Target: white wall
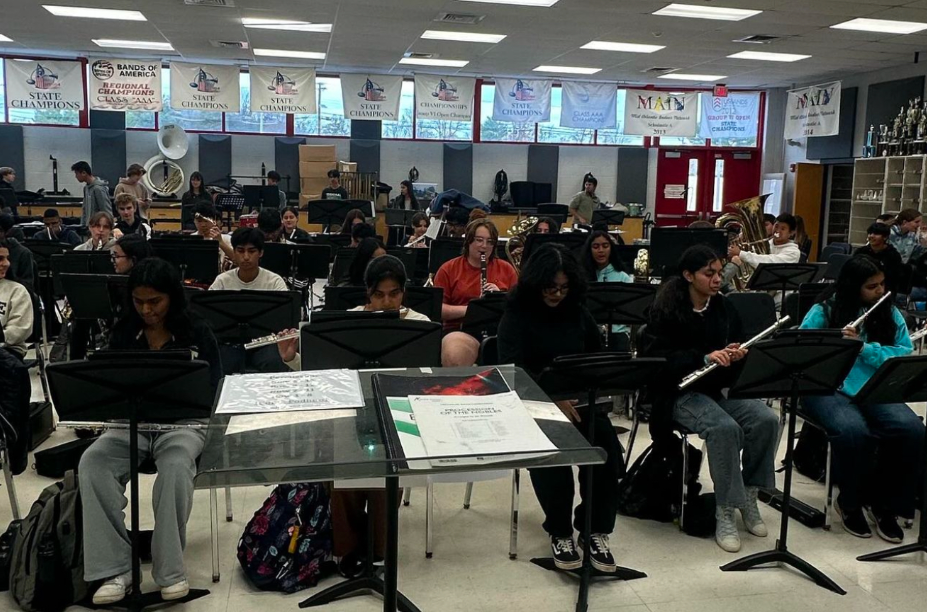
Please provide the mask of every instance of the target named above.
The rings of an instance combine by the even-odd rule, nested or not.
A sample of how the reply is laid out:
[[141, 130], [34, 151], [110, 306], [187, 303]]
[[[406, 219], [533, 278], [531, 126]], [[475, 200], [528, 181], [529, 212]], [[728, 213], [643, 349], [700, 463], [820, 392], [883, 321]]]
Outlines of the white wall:
[[493, 198], [493, 183], [496, 173], [500, 170], [505, 170], [510, 184], [515, 181], [522, 181], [527, 180], [528, 145], [509, 144], [505, 143], [495, 144], [482, 143], [473, 145], [473, 191], [472, 195], [481, 201], [488, 202]]
[[590, 172], [598, 179], [597, 193], [603, 202], [614, 202], [617, 191], [617, 171], [618, 149], [611, 147], [561, 146], [559, 152], [558, 184], [555, 202], [568, 204], [574, 195], [583, 190], [582, 180], [585, 175]]
[[[260, 176], [262, 163], [266, 165], [266, 171], [272, 171], [275, 166], [275, 139], [272, 137], [256, 135], [234, 135], [231, 140], [232, 144], [232, 174], [238, 176]], [[257, 181], [239, 180], [243, 184], [257, 184]]]
[[394, 187], [390, 197], [398, 196], [400, 181], [408, 179], [410, 169], [414, 166], [419, 171], [419, 182], [426, 183], [436, 183], [441, 191], [445, 188], [443, 177], [444, 160], [443, 155], [443, 144], [439, 142], [405, 141], [394, 140], [382, 140], [380, 147], [380, 180]]
[[26, 189], [32, 191], [43, 189], [51, 191], [53, 187], [52, 163], [48, 156], [57, 157], [59, 164], [59, 190], [67, 189], [72, 195], [81, 195], [84, 187], [75, 180], [70, 168], [73, 163], [80, 160], [91, 161], [91, 153], [90, 130], [71, 128], [39, 127], [24, 127], [24, 151]]

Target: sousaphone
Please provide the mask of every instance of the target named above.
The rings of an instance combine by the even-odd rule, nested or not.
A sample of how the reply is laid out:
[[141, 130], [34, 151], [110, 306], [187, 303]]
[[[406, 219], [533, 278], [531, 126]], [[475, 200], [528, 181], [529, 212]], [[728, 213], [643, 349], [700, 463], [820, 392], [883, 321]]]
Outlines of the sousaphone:
[[158, 135], [158, 146], [161, 154], [152, 157], [143, 165], [147, 173], [143, 175], [142, 182], [154, 194], [164, 197], [175, 195], [178, 190], [183, 188], [185, 181], [185, 176], [183, 170], [177, 162], [187, 154], [189, 146], [188, 138], [184, 130], [180, 126], [173, 124], [167, 124], [160, 129]]

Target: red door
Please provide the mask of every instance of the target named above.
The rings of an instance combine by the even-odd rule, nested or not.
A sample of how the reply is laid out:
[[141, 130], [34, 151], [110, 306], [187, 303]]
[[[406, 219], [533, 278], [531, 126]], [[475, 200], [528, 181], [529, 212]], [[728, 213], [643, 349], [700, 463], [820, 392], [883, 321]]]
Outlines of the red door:
[[708, 171], [711, 183], [709, 199], [710, 205], [710, 212], [709, 216], [712, 220], [722, 213], [724, 208], [727, 204], [759, 195], [760, 191], [761, 159], [758, 151], [745, 151], [729, 150], [720, 151], [716, 149], [711, 152]]
[[655, 221], [658, 226], [684, 227], [701, 218], [706, 218], [708, 209], [704, 203], [708, 201], [705, 190], [710, 187], [705, 179], [708, 156], [706, 150], [660, 149], [657, 168], [657, 190], [655, 204]]

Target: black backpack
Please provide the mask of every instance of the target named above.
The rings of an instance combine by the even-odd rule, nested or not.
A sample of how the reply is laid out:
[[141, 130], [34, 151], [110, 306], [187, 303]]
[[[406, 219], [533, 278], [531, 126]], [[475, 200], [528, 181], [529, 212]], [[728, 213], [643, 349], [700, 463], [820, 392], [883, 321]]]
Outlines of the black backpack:
[[827, 445], [828, 441], [825, 433], [817, 427], [805, 424], [800, 431], [793, 453], [793, 462], [796, 471], [817, 482], [824, 482], [826, 474]]
[[[682, 501], [682, 455], [680, 442], [674, 436], [654, 441], [634, 463], [620, 483], [618, 494], [618, 512], [623, 515], [643, 519], [665, 522], [671, 522], [679, 517]], [[702, 453], [691, 445], [687, 445], [689, 474], [688, 479], [690, 500], [697, 498], [701, 486], [697, 480]]]

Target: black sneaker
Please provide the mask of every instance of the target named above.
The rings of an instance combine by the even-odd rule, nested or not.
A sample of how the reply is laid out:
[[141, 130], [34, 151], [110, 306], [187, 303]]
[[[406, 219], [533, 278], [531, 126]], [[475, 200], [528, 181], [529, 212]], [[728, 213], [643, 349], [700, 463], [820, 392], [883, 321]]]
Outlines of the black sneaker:
[[881, 538], [887, 542], [897, 544], [902, 542], [904, 538], [904, 533], [902, 529], [898, 524], [896, 516], [888, 512], [870, 507], [866, 507], [865, 510], [870, 520], [875, 524], [877, 533]]
[[862, 509], [846, 510], [838, 504], [834, 506], [842, 520], [844, 529], [850, 534], [860, 538], [870, 538], [872, 534], [871, 530]]
[[565, 570], [572, 570], [579, 569], [583, 563], [577, 551], [572, 537], [560, 538], [551, 536], [551, 547], [555, 565], [558, 569]]
[[580, 546], [585, 552], [591, 556], [591, 564], [597, 571], [608, 573], [613, 573], [617, 570], [615, 560], [609, 549], [608, 542], [608, 536], [604, 534], [590, 534], [591, 546], [587, 547], [584, 542], [580, 538]]

